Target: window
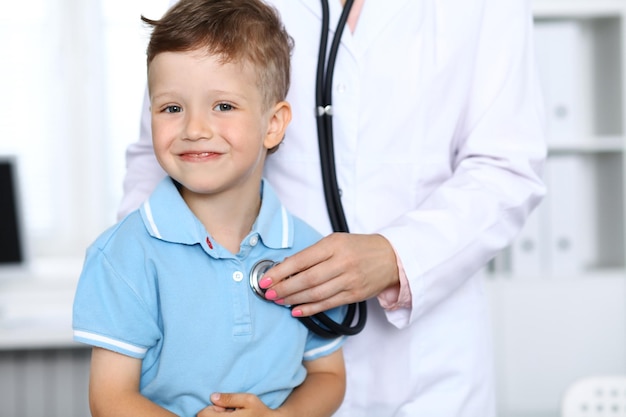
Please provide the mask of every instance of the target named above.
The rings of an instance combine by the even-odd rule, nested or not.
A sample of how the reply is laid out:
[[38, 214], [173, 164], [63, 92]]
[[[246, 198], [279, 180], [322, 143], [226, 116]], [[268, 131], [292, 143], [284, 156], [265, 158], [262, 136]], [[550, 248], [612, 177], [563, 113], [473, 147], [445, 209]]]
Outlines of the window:
[[145, 47], [150, 31], [140, 20], [141, 13], [150, 18], [159, 18], [168, 6], [168, 0], [139, 0], [132, 2], [118, 0], [86, 1], [35, 0], [30, 2], [13, 2], [5, 4], [0, 19], [0, 54], [3, 63], [0, 67], [0, 88], [2, 99], [0, 121], [0, 155], [10, 154], [18, 157], [18, 182], [21, 190], [24, 224], [31, 255], [35, 257], [82, 256], [87, 245], [108, 226], [114, 223], [117, 206], [120, 200], [125, 166], [124, 153], [126, 146], [138, 138], [139, 117], [145, 86]]

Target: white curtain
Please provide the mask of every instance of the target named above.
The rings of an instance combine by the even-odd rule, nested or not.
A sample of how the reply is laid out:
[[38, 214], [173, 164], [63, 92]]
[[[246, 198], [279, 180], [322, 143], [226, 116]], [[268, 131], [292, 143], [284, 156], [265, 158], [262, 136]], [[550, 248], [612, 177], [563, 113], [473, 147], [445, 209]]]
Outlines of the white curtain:
[[140, 14], [153, 18], [159, 18], [168, 6], [167, 0], [35, 0], [28, 2], [11, 2], [4, 4], [0, 20], [0, 154], [17, 155], [22, 212], [29, 251], [33, 257], [80, 257], [89, 243], [108, 226], [114, 223], [116, 209], [121, 197], [125, 147], [138, 137], [139, 116], [145, 85], [145, 47], [150, 31], [140, 21]]

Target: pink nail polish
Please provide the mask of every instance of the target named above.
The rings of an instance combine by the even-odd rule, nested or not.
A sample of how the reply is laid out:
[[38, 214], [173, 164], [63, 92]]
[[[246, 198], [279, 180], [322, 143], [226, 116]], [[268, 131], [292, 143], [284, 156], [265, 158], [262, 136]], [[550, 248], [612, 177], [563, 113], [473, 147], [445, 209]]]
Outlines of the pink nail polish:
[[265, 298], [269, 300], [273, 300], [277, 298], [278, 297], [276, 291], [269, 289], [265, 294]]
[[292, 316], [295, 317], [301, 317], [303, 314], [301, 310], [292, 310]]
[[278, 299], [274, 301], [276, 304], [283, 305], [284, 303], [284, 299], [280, 298], [282, 299]]
[[271, 286], [272, 282], [272, 279], [268, 277], [264, 277], [259, 281], [259, 285], [261, 289], [265, 289]]

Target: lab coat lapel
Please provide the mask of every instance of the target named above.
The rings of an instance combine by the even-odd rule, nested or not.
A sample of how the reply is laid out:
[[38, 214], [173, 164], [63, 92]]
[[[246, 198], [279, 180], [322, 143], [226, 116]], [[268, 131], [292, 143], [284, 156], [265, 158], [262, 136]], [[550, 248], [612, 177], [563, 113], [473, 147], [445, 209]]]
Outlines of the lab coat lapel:
[[[328, 0], [330, 16], [329, 25], [329, 32], [328, 49], [330, 47], [337, 25], [343, 9], [339, 0]], [[320, 23], [320, 27], [321, 29], [322, 15], [321, 0], [298, 0], [305, 5], [307, 9], [317, 17]], [[355, 52], [352, 34], [350, 32], [349, 28], [346, 27], [342, 36], [341, 43], [352, 55]], [[369, 0], [372, 1], [380, 1], [378, 0]], [[319, 35], [318, 31], [315, 35]]]
[[[329, 4], [330, 18], [330, 28], [331, 34], [334, 34], [335, 29], [341, 13], [342, 11], [342, 7], [339, 0], [327, 0]], [[321, 0], [298, 0], [318, 18], [321, 23], [322, 17], [322, 13]]]
[[389, 25], [398, 14], [406, 13], [410, 11], [411, 7], [410, 2], [424, 3], [425, 0], [395, 0], [391, 1], [371, 0], [365, 0], [361, 12], [354, 35], [356, 41], [361, 50], [365, 51], [372, 42], [380, 37], [380, 33]]
[[[378, 37], [380, 33], [393, 19], [397, 15], [406, 11], [406, 6], [413, 1], [417, 1], [423, 3], [424, 0], [394, 0], [392, 5], [388, 2], [379, 0], [365, 0], [361, 12], [354, 36], [346, 27], [342, 42], [343, 46], [351, 53], [357, 56], [360, 54], [356, 51], [362, 51], [366, 50], [369, 44]], [[342, 11], [342, 7], [339, 0], [328, 0], [329, 4], [330, 18], [330, 37], [334, 35], [336, 26]], [[312, 13], [318, 17], [321, 26], [322, 15], [321, 0], [299, 0]]]

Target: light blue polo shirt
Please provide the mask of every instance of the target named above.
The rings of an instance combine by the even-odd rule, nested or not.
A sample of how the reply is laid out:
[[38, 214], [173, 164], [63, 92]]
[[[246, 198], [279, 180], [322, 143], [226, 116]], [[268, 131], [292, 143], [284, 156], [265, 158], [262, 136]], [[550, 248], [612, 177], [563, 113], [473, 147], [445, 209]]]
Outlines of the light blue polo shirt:
[[[280, 261], [319, 240], [319, 233], [286, 211], [267, 182], [262, 183], [262, 203], [259, 215], [249, 235], [242, 241], [239, 254], [232, 254], [212, 239], [202, 224], [188, 208], [171, 179], [165, 178], [142, 207], [102, 234], [88, 249], [74, 302], [73, 324], [75, 340], [142, 359], [141, 394], [180, 416], [192, 416], [211, 403], [209, 397], [212, 392], [246, 392], [256, 394], [271, 408], [279, 407], [295, 387], [307, 376], [301, 361], [315, 359], [335, 351], [342, 345], [344, 339], [324, 339], [315, 335], [290, 314], [290, 309], [259, 299], [249, 286], [249, 270], [261, 259]], [[343, 317], [341, 308], [330, 313], [338, 321]]]

